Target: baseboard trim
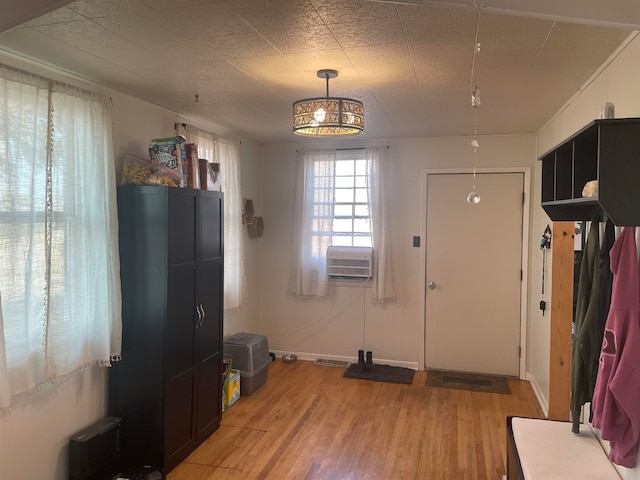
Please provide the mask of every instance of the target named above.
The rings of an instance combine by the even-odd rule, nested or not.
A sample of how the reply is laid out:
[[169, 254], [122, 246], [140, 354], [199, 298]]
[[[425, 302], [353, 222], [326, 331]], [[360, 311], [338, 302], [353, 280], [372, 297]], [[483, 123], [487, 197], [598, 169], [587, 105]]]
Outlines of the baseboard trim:
[[534, 376], [527, 372], [526, 378], [530, 383], [541, 408], [542, 408], [545, 417], [548, 417], [549, 411], [549, 407], [548, 402], [543, 393], [537, 381]]
[[[342, 361], [352, 363], [357, 363], [357, 356], [348, 356], [332, 355], [304, 352], [298, 352], [275, 350], [271, 350], [278, 358], [285, 354], [295, 354], [299, 360], [314, 361], [317, 359], [323, 359], [337, 361]], [[376, 358], [374, 354], [373, 359], [374, 363], [401, 367], [418, 370], [418, 362], [412, 362], [393, 360], [390, 359]]]

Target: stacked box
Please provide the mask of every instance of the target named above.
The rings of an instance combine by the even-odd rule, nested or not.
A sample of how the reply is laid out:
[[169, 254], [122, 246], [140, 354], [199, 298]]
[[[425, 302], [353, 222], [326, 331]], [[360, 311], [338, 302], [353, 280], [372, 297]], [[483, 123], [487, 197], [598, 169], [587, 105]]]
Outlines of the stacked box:
[[239, 370], [231, 370], [229, 377], [229, 380], [227, 385], [225, 401], [225, 410], [235, 403], [240, 397], [241, 383], [241, 376]]
[[233, 357], [233, 367], [240, 371], [241, 382], [240, 385], [240, 395], [251, 395], [261, 387], [265, 383], [267, 379], [269, 363], [271, 362], [267, 338], [263, 335], [247, 333], [238, 333], [228, 338], [224, 343], [224, 353]]
[[190, 143], [186, 145], [186, 160], [188, 176], [187, 183], [187, 187], [195, 189], [200, 189], [201, 187], [200, 183], [199, 162], [197, 150], [197, 144]]
[[222, 379], [222, 396], [221, 400], [222, 408], [223, 413], [228, 407], [227, 402], [227, 392], [228, 390], [230, 373], [232, 369], [232, 359], [230, 355], [224, 355], [223, 353], [223, 358], [222, 362], [223, 366]]

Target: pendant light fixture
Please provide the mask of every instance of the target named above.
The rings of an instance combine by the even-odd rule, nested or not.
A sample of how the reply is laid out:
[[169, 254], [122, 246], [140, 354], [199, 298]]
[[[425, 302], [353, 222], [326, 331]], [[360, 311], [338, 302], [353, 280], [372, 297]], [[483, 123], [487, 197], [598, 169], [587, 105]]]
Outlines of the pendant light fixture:
[[474, 112], [474, 137], [470, 144], [473, 148], [473, 182], [472, 189], [465, 199], [470, 204], [478, 204], [481, 200], [480, 194], [476, 190], [476, 176], [477, 154], [477, 150], [479, 147], [479, 143], [477, 139], [477, 121], [478, 111], [481, 107], [480, 90], [477, 84], [477, 79], [475, 75], [476, 56], [480, 51], [480, 44], [478, 41], [480, 10], [478, 6], [477, 13], [475, 36], [475, 40], [472, 60], [471, 73], [471, 106]]
[[293, 103], [293, 133], [302, 136], [341, 136], [356, 135], [364, 132], [364, 107], [362, 102], [354, 99], [339, 97], [330, 97], [329, 92], [329, 80], [338, 77], [337, 70], [323, 69], [317, 72], [317, 76], [326, 80], [326, 97], [317, 97], [300, 100]]

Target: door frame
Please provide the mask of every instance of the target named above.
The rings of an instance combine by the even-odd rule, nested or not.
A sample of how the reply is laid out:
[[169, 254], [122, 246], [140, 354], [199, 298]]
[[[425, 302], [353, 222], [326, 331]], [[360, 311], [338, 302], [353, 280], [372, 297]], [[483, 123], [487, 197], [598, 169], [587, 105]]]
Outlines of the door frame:
[[[487, 173], [519, 173], [523, 174], [524, 199], [522, 217], [522, 240], [521, 263], [523, 272], [521, 285], [520, 328], [520, 346], [519, 379], [526, 379], [527, 338], [528, 286], [529, 238], [530, 216], [530, 196], [531, 190], [530, 167], [496, 167], [494, 168], [476, 168], [476, 173], [480, 174]], [[473, 174], [473, 168], [447, 168], [443, 169], [422, 169], [422, 193], [420, 229], [423, 240], [420, 249], [420, 273], [421, 285], [420, 306], [421, 330], [419, 350], [419, 370], [425, 370], [426, 324], [426, 308], [427, 276], [426, 268], [427, 234], [427, 188], [429, 175], [460, 174]]]

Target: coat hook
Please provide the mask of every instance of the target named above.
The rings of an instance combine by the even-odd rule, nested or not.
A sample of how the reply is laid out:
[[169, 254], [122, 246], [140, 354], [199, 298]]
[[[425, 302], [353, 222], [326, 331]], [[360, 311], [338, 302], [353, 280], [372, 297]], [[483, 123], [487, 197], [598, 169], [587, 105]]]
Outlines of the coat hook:
[[194, 101], [195, 103], [199, 103], [200, 99], [199, 101], [199, 95], [195, 94], [197, 95], [194, 95]]

